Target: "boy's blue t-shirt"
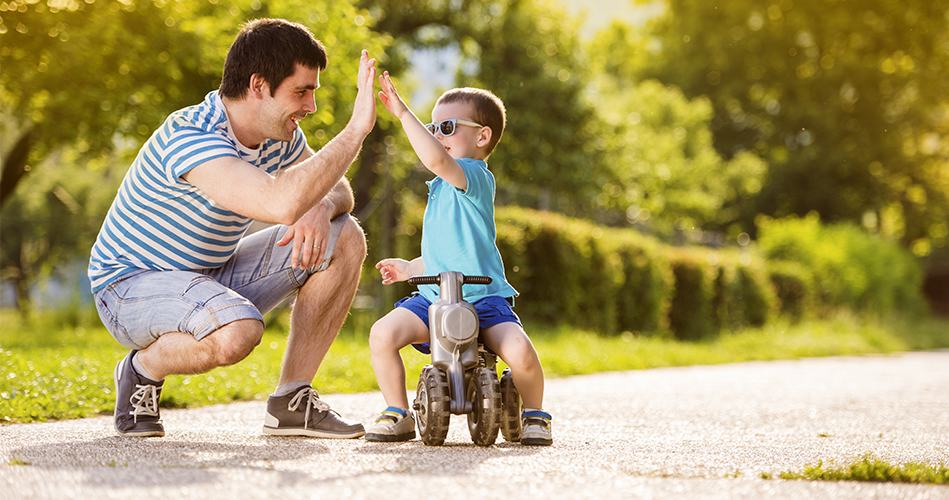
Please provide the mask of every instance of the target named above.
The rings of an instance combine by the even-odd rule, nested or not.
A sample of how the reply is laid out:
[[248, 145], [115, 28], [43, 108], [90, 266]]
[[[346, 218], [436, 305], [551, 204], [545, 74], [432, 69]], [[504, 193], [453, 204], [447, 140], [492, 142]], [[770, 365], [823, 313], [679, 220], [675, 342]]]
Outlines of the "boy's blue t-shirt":
[[[494, 215], [495, 180], [484, 161], [461, 158], [458, 162], [465, 173], [467, 181], [467, 191], [460, 190], [438, 177], [429, 182], [429, 195], [423, 221], [422, 240], [422, 256], [426, 275], [436, 275], [445, 271], [456, 271], [468, 275], [490, 276], [494, 281], [489, 285], [466, 284], [463, 288], [464, 299], [470, 303], [488, 296], [512, 297], [517, 295], [517, 291], [506, 281], [501, 257], [496, 245], [496, 229]], [[419, 292], [433, 303], [438, 299], [439, 289], [437, 285], [419, 285]]]

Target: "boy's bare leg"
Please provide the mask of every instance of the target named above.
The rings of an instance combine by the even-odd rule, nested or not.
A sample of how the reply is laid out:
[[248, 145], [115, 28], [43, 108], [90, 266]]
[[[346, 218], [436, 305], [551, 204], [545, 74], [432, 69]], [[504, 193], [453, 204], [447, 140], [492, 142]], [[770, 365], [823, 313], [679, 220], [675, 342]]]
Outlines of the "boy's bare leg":
[[291, 313], [291, 330], [279, 384], [301, 381], [311, 382], [347, 316], [356, 293], [363, 262], [366, 256], [366, 242], [364, 233], [354, 219], [349, 218], [343, 227], [336, 243], [331, 265], [326, 269], [311, 276], [300, 290]]
[[409, 310], [401, 308], [396, 308], [378, 321], [372, 326], [369, 340], [372, 364], [376, 379], [387, 405], [405, 409], [409, 409], [406, 387], [406, 376], [404, 363], [400, 354], [400, 349], [412, 343], [420, 343], [429, 341], [429, 332], [422, 320]]
[[524, 408], [543, 409], [544, 385], [544, 377], [542, 365], [536, 352], [528, 336], [518, 324], [513, 322], [507, 322], [498, 324], [483, 330], [484, 344], [510, 366], [515, 385], [522, 399]]

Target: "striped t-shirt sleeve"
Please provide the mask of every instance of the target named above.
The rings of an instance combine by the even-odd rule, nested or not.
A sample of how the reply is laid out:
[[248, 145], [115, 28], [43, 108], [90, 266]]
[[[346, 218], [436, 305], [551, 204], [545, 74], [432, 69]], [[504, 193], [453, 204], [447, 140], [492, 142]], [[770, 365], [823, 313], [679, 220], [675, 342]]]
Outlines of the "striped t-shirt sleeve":
[[267, 141], [259, 147], [256, 158], [246, 157], [228, 134], [226, 117], [218, 97], [213, 92], [204, 103], [175, 113], [153, 135], [142, 148], [126, 176], [107, 215], [91, 253], [89, 275], [94, 293], [126, 274], [140, 270], [198, 270], [217, 267], [224, 264], [232, 255], [251, 220], [216, 203], [195, 186], [183, 180], [182, 176], [197, 166], [216, 158], [233, 155], [273, 175], [298, 160], [307, 147], [305, 137], [299, 129], [291, 142]]

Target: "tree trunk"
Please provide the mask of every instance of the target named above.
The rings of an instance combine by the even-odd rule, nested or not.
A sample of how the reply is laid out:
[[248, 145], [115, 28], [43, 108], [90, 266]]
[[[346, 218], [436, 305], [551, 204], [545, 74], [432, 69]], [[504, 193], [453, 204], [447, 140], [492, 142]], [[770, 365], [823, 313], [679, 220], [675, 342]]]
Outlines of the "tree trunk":
[[379, 177], [376, 168], [380, 161], [384, 148], [385, 133], [375, 127], [364, 142], [359, 168], [351, 183], [353, 190], [355, 202], [355, 212], [360, 219], [368, 216], [369, 208], [372, 195], [372, 189], [377, 182]]
[[29, 156], [32, 134], [32, 128], [21, 135], [8, 155], [3, 160], [3, 167], [2, 176], [0, 176], [0, 209], [7, 202], [14, 192], [17, 186], [22, 179], [29, 171], [27, 160]]

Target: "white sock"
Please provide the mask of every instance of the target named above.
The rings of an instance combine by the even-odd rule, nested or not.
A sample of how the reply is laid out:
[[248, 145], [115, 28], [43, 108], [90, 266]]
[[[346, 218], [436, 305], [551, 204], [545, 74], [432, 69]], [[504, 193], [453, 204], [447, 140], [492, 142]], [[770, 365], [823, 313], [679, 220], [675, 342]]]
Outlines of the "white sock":
[[282, 397], [297, 391], [301, 388], [310, 385], [310, 382], [300, 381], [296, 381], [288, 383], [279, 385], [275, 390], [273, 396], [278, 397]]
[[136, 353], [131, 359], [132, 368], [137, 374], [150, 380], [156, 382], [162, 382], [164, 379], [160, 380], [152, 376], [141, 364], [138, 359], [138, 353]]

